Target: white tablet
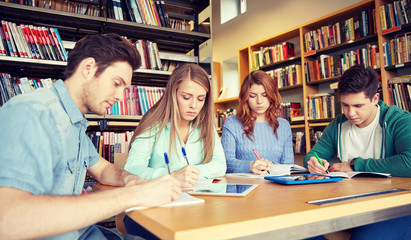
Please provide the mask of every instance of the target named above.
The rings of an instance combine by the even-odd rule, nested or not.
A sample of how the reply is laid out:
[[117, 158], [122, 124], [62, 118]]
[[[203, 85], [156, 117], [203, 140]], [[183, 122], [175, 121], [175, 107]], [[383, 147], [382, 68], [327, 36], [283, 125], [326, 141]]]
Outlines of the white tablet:
[[256, 188], [259, 184], [246, 184], [224, 183], [212, 183], [214, 184], [210, 184], [198, 187], [193, 190], [188, 192], [189, 194], [194, 195], [203, 195], [224, 196], [245, 196], [247, 195]]

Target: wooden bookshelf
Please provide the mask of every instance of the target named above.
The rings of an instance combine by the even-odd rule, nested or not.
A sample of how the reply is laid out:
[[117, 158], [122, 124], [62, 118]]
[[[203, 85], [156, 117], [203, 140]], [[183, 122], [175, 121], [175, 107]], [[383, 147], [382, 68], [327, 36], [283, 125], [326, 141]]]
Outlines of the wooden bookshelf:
[[[76, 41], [89, 34], [108, 33], [113, 32], [126, 37], [134, 42], [138, 39], [148, 40], [157, 43], [161, 60], [174, 61], [184, 63], [195, 63], [204, 65], [199, 59], [200, 45], [211, 38], [211, 34], [198, 31], [198, 15], [210, 5], [208, 0], [189, 1], [171, 0], [166, 2], [166, 6], [174, 9], [177, 13], [170, 12], [170, 15], [181, 18], [194, 21], [194, 31], [180, 30], [171, 28], [118, 20], [102, 17], [98, 17], [79, 14], [6, 2], [0, 2], [0, 19], [14, 23], [57, 28], [63, 41], [65, 47], [68, 51], [74, 47]], [[4, 56], [0, 56], [0, 72], [9, 73], [13, 76], [24, 77], [62, 79], [64, 70], [68, 62], [62, 61], [43, 60]], [[132, 85], [165, 86], [172, 72], [166, 71], [144, 69], [140, 68], [133, 73]], [[114, 125], [133, 130], [140, 120], [142, 116], [126, 116], [112, 115], [101, 118], [91, 115], [86, 115], [92, 125], [96, 126], [98, 121], [105, 120], [109, 121], [112, 127]]]
[[[304, 64], [308, 62], [319, 58], [319, 56], [325, 54], [333, 56], [358, 48], [362, 48], [368, 44], [378, 46], [380, 67], [375, 69], [381, 76], [382, 98], [386, 103], [390, 105], [387, 81], [391, 78], [402, 75], [411, 74], [411, 61], [391, 66], [384, 66], [383, 47], [383, 43], [395, 38], [399, 34], [403, 34], [409, 32], [411, 28], [411, 23], [398, 26], [382, 31], [381, 26], [380, 6], [394, 2], [393, 0], [365, 0], [351, 6], [332, 13], [270, 37], [243, 47], [238, 50], [238, 64], [239, 80], [241, 84], [243, 78], [252, 70], [252, 51], [268, 46], [286, 41], [294, 41], [295, 53], [295, 57], [283, 61], [262, 66], [259, 69], [266, 71], [281, 66], [286, 66], [288, 62], [301, 64], [303, 83], [299, 86], [291, 86], [278, 89], [283, 98], [301, 100], [305, 120], [298, 124], [291, 124], [293, 129], [303, 129], [306, 137], [306, 148], [308, 152], [311, 148], [310, 135], [310, 129], [316, 130], [325, 128], [333, 119], [324, 119], [310, 120], [306, 108], [306, 100], [310, 94], [314, 94], [322, 92], [329, 87], [328, 84], [338, 81], [340, 75], [324, 78], [318, 80], [307, 82]], [[375, 32], [371, 32], [367, 35], [337, 44], [306, 52], [305, 53], [304, 36], [308, 32], [346, 20], [361, 14], [363, 10], [368, 12], [375, 8]], [[298, 40], [298, 47], [295, 43], [296, 37]], [[330, 93], [334, 90], [329, 89]]]

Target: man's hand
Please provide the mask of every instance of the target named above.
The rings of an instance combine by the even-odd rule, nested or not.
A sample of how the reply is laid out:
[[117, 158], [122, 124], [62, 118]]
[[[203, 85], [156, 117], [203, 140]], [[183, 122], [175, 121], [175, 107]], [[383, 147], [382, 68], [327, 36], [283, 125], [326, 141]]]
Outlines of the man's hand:
[[125, 186], [137, 185], [140, 184], [145, 183], [149, 181], [148, 179], [144, 179], [132, 174], [130, 174], [124, 177], [124, 182]]
[[267, 174], [267, 173], [270, 169], [272, 162], [264, 158], [261, 158], [255, 161], [251, 162], [250, 167], [250, 171], [255, 174], [258, 175], [262, 175]]
[[172, 176], [167, 174], [167, 175], [162, 176], [142, 184], [135, 185], [130, 187], [130, 191], [132, 187], [136, 197], [136, 205], [141, 206], [151, 207], [163, 205], [168, 203], [177, 199], [181, 191], [181, 187], [179, 182]]
[[199, 177], [200, 171], [196, 168], [191, 165], [187, 165], [175, 172], [171, 173], [171, 175], [177, 179], [180, 183], [181, 187], [185, 188], [189, 188], [195, 185], [196, 184]]
[[327, 174], [326, 171], [330, 165], [328, 161], [324, 159], [320, 159], [324, 165], [324, 166], [321, 165], [315, 156], [312, 156], [308, 162], [307, 163], [309, 172], [313, 174]]
[[329, 169], [329, 171], [334, 172], [349, 172], [353, 171], [353, 170], [350, 165], [350, 163], [349, 161], [345, 161], [347, 162], [336, 163], [332, 165]]

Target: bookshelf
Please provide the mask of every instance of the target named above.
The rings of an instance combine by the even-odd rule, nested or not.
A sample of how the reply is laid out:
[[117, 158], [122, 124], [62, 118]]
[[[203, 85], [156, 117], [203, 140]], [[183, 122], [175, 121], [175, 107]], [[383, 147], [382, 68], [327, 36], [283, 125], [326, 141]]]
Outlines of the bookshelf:
[[[63, 41], [64, 46], [68, 51], [73, 48], [76, 41], [88, 34], [107, 33], [112, 32], [125, 36], [133, 42], [139, 39], [148, 40], [157, 43], [161, 61], [173, 61], [181, 63], [198, 63], [210, 72], [210, 64], [200, 62], [200, 45], [212, 38], [209, 32], [203, 30], [209, 27], [210, 18], [203, 17], [203, 10], [211, 11], [208, 0], [198, 0], [194, 1], [184, 0], [167, 0], [165, 5], [169, 13], [170, 17], [194, 22], [193, 31], [183, 30], [114, 19], [106, 17], [97, 17], [56, 10], [5, 2], [0, 2], [0, 19], [18, 24], [24, 24], [57, 28]], [[21, 77], [49, 77], [57, 79], [62, 78], [66, 62], [60, 61], [33, 59], [4, 56], [0, 56], [0, 72], [4, 72]], [[134, 130], [142, 116], [107, 115], [100, 117], [93, 115], [85, 115], [91, 124], [90, 129], [98, 128], [101, 121], [108, 121], [109, 130]], [[133, 73], [132, 85], [165, 87], [171, 72], [151, 69], [138, 69]], [[202, 13], [201, 23], [199, 17]]]
[[[290, 122], [292, 131], [303, 131], [305, 135], [306, 151], [308, 152], [312, 147], [310, 135], [313, 131], [322, 130], [331, 122], [333, 118], [310, 119], [308, 114], [306, 102], [310, 95], [327, 92], [331, 94], [335, 91], [330, 89], [329, 85], [337, 81], [343, 69], [335, 69], [335, 73], [323, 77], [319, 71], [320, 78], [310, 81], [309, 68], [304, 67], [317, 60], [321, 66], [321, 58], [326, 59], [325, 55], [332, 56], [347, 56], [343, 54], [354, 52], [360, 52], [359, 56], [370, 56], [367, 63], [370, 64], [381, 77], [381, 97], [383, 101], [390, 105], [388, 86], [389, 79], [411, 73], [411, 59], [396, 65], [388, 66], [384, 66], [383, 44], [402, 35], [407, 34], [411, 27], [411, 22], [383, 30], [381, 28], [381, 6], [389, 4], [393, 4], [393, 0], [365, 0], [356, 4], [319, 18], [268, 38], [262, 40], [243, 47], [238, 50], [238, 69], [240, 86], [245, 76], [251, 71], [255, 69], [259, 69], [267, 71], [293, 64], [301, 64], [302, 68], [302, 82], [299, 84], [279, 88], [283, 101], [287, 101], [300, 102], [302, 106], [302, 111], [304, 115], [304, 120], [299, 122]], [[334, 39], [329, 41], [327, 45], [320, 46], [315, 50], [315, 43], [311, 43], [314, 49], [307, 49], [307, 36], [314, 36], [313, 32], [320, 32], [324, 26], [333, 26], [333, 30], [338, 29], [337, 23], [343, 22], [352, 18], [352, 22], [360, 20], [355, 16], [363, 16], [359, 19], [367, 19], [368, 23], [367, 28], [361, 28], [360, 35], [354, 35], [354, 38], [338, 42]], [[258, 50], [262, 47], [267, 47], [283, 42], [290, 42], [294, 44], [294, 49], [295, 55], [287, 59], [267, 64], [254, 68], [253, 52]], [[234, 100], [228, 99], [226, 100], [220, 100], [215, 102], [216, 108], [221, 109], [226, 109], [228, 105]], [[377, 52], [371, 52], [373, 46], [378, 49], [379, 54], [374, 54]], [[373, 21], [376, 26], [372, 29], [369, 21]], [[371, 20], [373, 8], [375, 11], [375, 17]], [[337, 96], [335, 96], [336, 108], [338, 105]], [[368, 54], [361, 55], [362, 51]], [[373, 55], [375, 59], [371, 59]]]

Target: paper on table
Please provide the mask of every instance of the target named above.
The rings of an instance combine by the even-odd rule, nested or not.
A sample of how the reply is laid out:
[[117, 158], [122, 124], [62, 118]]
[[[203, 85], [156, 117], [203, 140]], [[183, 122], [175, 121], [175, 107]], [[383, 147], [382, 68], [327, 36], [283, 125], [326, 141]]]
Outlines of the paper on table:
[[388, 173], [369, 172], [360, 172], [356, 171], [358, 172], [331, 172], [328, 174], [326, 175], [330, 176], [347, 178], [351, 178], [356, 176], [369, 177], [388, 177], [392, 176]]
[[[190, 195], [184, 192], [181, 192], [177, 200], [171, 202], [167, 204], [159, 206], [160, 207], [167, 207], [178, 206], [195, 204], [204, 203], [204, 199], [197, 198]], [[149, 207], [133, 207], [128, 209], [124, 212], [128, 212], [134, 210], [139, 210], [144, 209]]]
[[214, 178], [209, 178], [211, 179], [199, 179], [196, 184], [192, 187], [188, 188], [182, 188], [182, 190], [193, 190], [193, 189], [202, 187], [213, 183]]

